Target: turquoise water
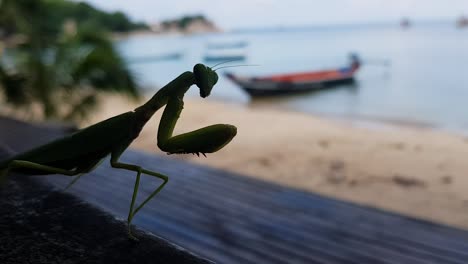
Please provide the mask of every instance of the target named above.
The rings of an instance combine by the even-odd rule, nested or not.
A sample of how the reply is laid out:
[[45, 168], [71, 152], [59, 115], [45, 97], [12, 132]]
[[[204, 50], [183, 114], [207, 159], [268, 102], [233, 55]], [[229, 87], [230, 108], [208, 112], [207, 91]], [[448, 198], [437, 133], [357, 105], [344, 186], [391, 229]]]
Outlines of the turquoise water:
[[[357, 74], [357, 83], [352, 86], [345, 86], [330, 90], [270, 99], [253, 100], [238, 87], [222, 76], [212, 94], [212, 98], [257, 107], [276, 107], [309, 113], [367, 120], [400, 121], [433, 126], [454, 130], [468, 131], [468, 30], [457, 29], [453, 24], [434, 23], [420, 25], [404, 30], [396, 26], [356, 26], [320, 28], [307, 28], [291, 30], [271, 30], [187, 36], [138, 36], [118, 42], [118, 48], [129, 58], [156, 55], [182, 51], [182, 59], [136, 64], [130, 65], [148, 92], [167, 83], [183, 71], [190, 70], [195, 63], [202, 62], [203, 55], [209, 52], [207, 43], [223, 43], [231, 41], [246, 41], [250, 44], [242, 50], [247, 55], [247, 59], [239, 64], [257, 64], [261, 66], [226, 69], [240, 74], [253, 75], [261, 75], [338, 67], [346, 64], [349, 52], [357, 52], [364, 61], [368, 61]], [[384, 60], [389, 61], [391, 66], [386, 66], [370, 63]], [[194, 88], [190, 96], [196, 96], [198, 92]]]

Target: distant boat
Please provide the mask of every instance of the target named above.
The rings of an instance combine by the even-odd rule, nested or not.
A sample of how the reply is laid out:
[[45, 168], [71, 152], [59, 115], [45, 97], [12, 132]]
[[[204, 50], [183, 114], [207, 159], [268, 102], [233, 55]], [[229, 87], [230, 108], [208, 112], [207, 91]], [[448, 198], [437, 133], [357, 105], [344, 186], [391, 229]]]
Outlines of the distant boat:
[[403, 18], [400, 22], [400, 27], [404, 29], [406, 29], [410, 27], [411, 25], [411, 21], [407, 18]]
[[246, 59], [246, 53], [244, 49], [231, 49], [229, 50], [213, 50], [205, 53], [203, 59], [206, 62], [212, 62], [231, 61], [242, 61]]
[[361, 64], [359, 57], [356, 55], [350, 55], [351, 61], [348, 66], [336, 69], [317, 71], [295, 73], [283, 74], [260, 77], [249, 77], [239, 76], [232, 73], [225, 73], [226, 77], [238, 85], [251, 96], [268, 96], [289, 94], [323, 89], [333, 87], [340, 84], [353, 83], [354, 81], [354, 76]]
[[239, 41], [224, 42], [212, 43], [207, 43], [206, 50], [203, 59], [206, 62], [213, 62], [232, 61], [236, 60], [237, 61], [241, 61], [246, 60], [246, 53], [247, 53], [246, 49], [248, 42], [241, 40]]
[[232, 61], [244, 61], [246, 58], [246, 56], [242, 54], [205, 54], [203, 59], [205, 63], [206, 62], [213, 62]]
[[247, 41], [235, 41], [235, 42], [209, 43], [206, 46], [206, 48], [211, 49], [224, 49], [239, 48], [243, 48], [247, 47], [248, 43]]
[[183, 53], [179, 52], [175, 52], [173, 53], [161, 54], [145, 56], [129, 58], [128, 61], [130, 63], [150, 63], [159, 61], [174, 60], [178, 60], [182, 58], [183, 57]]
[[462, 16], [457, 20], [457, 24], [456, 22], [458, 28], [468, 27], [468, 17]]

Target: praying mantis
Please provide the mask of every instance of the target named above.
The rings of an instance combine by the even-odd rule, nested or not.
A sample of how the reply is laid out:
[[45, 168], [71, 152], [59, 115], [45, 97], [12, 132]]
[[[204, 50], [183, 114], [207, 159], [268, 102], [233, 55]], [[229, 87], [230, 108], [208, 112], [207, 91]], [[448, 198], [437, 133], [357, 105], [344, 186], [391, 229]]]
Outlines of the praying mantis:
[[[132, 235], [130, 225], [136, 213], [144, 207], [168, 182], [168, 176], [148, 170], [136, 165], [124, 163], [119, 161], [120, 156], [139, 135], [144, 126], [159, 109], [166, 105], [158, 127], [157, 144], [161, 150], [170, 154], [184, 153], [203, 154], [216, 152], [229, 143], [237, 133], [237, 127], [227, 124], [216, 124], [175, 136], [173, 136], [173, 131], [184, 105], [183, 97], [192, 85], [198, 86], [202, 98], [209, 96], [213, 87], [218, 82], [218, 76], [215, 70], [202, 64], [196, 64], [192, 72], [186, 71], [162, 88], [147, 102], [133, 110], [113, 117], [85, 128], [74, 133], [23, 153], [18, 154], [0, 163], [0, 179], [6, 178], [10, 171], [31, 175], [37, 175], [60, 174], [68, 176], [76, 176], [70, 183], [67, 188], [76, 182], [81, 176], [94, 170], [104, 158], [110, 155], [110, 167], [136, 172], [136, 178], [127, 220], [129, 238], [137, 239]], [[134, 208], [139, 186], [141, 173], [158, 178], [163, 181], [141, 204]]]

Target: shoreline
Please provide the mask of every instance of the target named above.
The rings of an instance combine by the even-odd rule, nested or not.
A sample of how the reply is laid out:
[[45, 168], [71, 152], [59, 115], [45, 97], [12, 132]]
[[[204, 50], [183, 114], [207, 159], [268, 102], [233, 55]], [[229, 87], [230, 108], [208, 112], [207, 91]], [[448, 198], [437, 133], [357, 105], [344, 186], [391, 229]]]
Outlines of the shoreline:
[[114, 41], [124, 40], [136, 37], [152, 37], [159, 36], [163, 37], [170, 36], [188, 36], [200, 34], [211, 34], [216, 33], [223, 34], [227, 32], [223, 31], [215, 31], [205, 30], [189, 32], [185, 32], [181, 30], [163, 31], [159, 32], [150, 30], [135, 30], [137, 31], [133, 31], [122, 33], [113, 32], [109, 35], [111, 35], [111, 39]]
[[[352, 115], [328, 113], [322, 113], [297, 110], [289, 107], [263, 106], [253, 106], [252, 109], [267, 109], [285, 112], [289, 112], [292, 114], [303, 114], [347, 124], [354, 126], [373, 129], [373, 128], [378, 129], [388, 130], [404, 128], [414, 129], [427, 129], [455, 135], [458, 136], [468, 136], [468, 126], [466, 129], [460, 128], [454, 128], [454, 126], [438, 124], [433, 122], [398, 118], [358, 115]], [[237, 104], [235, 101], [218, 100], [217, 101], [230, 104], [230, 103]], [[245, 107], [249, 108], [249, 106], [240, 104]]]
[[[391, 129], [358, 125], [352, 122], [287, 110], [243, 107], [233, 102], [228, 103], [211, 99], [186, 98], [185, 107], [174, 131], [175, 135], [217, 123], [228, 123], [238, 127], [238, 134], [229, 145], [217, 152], [201, 158], [190, 154], [180, 155], [170, 155], [169, 157], [233, 172], [243, 175], [338, 199], [344, 200], [409, 216], [428, 220], [461, 228], [468, 229], [468, 191], [468, 179], [465, 175], [468, 170], [468, 137], [424, 127], [391, 126]], [[116, 95], [102, 94], [100, 107], [87, 121], [81, 123], [79, 127], [85, 127], [121, 113], [132, 110], [141, 103]], [[162, 111], [158, 111], [130, 147], [156, 155], [167, 155], [157, 148], [156, 140], [159, 121]]]

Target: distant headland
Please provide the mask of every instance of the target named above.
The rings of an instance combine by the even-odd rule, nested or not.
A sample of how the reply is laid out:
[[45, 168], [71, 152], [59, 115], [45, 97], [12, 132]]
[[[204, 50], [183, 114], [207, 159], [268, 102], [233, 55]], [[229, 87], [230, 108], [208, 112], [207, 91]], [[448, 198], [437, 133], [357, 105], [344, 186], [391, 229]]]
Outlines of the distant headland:
[[218, 27], [215, 23], [211, 21], [202, 15], [186, 15], [181, 17], [167, 20], [162, 20], [164, 21], [148, 24], [147, 24], [145, 28], [134, 30], [127, 32], [115, 32], [113, 37], [119, 38], [123, 38], [136, 35], [157, 34], [192, 34], [207, 33], [222, 32], [223, 30]]

